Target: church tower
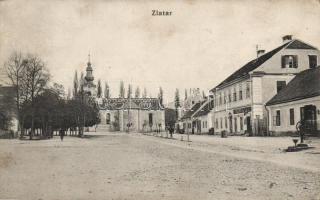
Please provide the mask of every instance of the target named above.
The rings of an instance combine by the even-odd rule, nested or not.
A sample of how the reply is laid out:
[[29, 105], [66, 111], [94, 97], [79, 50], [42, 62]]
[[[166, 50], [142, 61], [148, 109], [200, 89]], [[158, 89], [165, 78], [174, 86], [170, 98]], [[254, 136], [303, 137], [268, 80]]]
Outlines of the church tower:
[[96, 97], [97, 93], [96, 89], [96, 85], [93, 82], [94, 78], [93, 73], [93, 69], [91, 65], [90, 58], [90, 53], [88, 56], [88, 60], [86, 70], [85, 80], [84, 87], [84, 92], [88, 95], [94, 97]]
[[92, 72], [93, 71], [90, 60], [90, 53], [88, 56], [88, 60], [87, 64], [86, 73], [85, 80], [88, 82], [86, 83], [93, 82], [94, 78]]

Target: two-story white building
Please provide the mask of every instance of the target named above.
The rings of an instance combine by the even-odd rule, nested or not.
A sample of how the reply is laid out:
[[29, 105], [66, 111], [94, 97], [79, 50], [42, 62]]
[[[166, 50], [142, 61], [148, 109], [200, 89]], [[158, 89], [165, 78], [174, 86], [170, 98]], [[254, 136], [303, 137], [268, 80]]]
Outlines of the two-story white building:
[[318, 49], [298, 39], [292, 39], [291, 35], [283, 36], [283, 44], [273, 50], [266, 53], [262, 50], [257, 51], [257, 58], [250, 61], [219, 84], [210, 91], [214, 101], [214, 107], [211, 112], [213, 124], [216, 133], [225, 130], [232, 134], [264, 135], [268, 135], [268, 111], [266, 108], [266, 103], [281, 90], [285, 87], [287, 83], [293, 79], [295, 75], [302, 71], [317, 65], [320, 54]]

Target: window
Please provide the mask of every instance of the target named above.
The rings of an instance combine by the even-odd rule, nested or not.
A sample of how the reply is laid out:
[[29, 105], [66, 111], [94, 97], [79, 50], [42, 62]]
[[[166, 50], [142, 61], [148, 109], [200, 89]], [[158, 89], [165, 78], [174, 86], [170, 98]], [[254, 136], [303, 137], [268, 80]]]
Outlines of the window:
[[235, 132], [237, 132], [237, 117], [235, 117], [234, 120], [234, 124]]
[[109, 125], [110, 123], [110, 113], [107, 113], [106, 118], [106, 124]]
[[220, 124], [221, 130], [223, 127], [223, 120], [224, 119], [220, 118]]
[[229, 90], [228, 93], [228, 102], [231, 102], [232, 101], [231, 96], [231, 90]]
[[295, 121], [294, 116], [294, 110], [292, 107], [289, 111], [290, 117], [290, 125], [294, 125]]
[[153, 124], [153, 114], [151, 113], [149, 113], [149, 125], [152, 126]]
[[237, 97], [236, 88], [234, 88], [233, 97], [233, 101], [237, 101]]
[[242, 132], [243, 128], [243, 117], [240, 117], [240, 129]]
[[239, 100], [242, 100], [243, 99], [242, 92], [242, 85], [240, 83], [239, 88]]
[[281, 125], [280, 121], [281, 119], [280, 110], [277, 110], [276, 113], [276, 117], [275, 124], [276, 126], [280, 126]]
[[217, 120], [216, 118], [216, 125], [215, 125], [218, 130], [219, 127], [218, 118]]
[[220, 94], [219, 97], [220, 95], [219, 101], [219, 105], [222, 105], [222, 94], [220, 92]]
[[248, 81], [246, 84], [246, 98], [250, 98], [250, 84]]
[[227, 129], [228, 128], [227, 117], [225, 117], [225, 128]]
[[279, 93], [286, 85], [286, 81], [277, 81], [277, 93]]
[[282, 68], [297, 68], [298, 66], [298, 59], [296, 55], [284, 55], [286, 56], [282, 56], [281, 65]]
[[317, 56], [315, 55], [309, 55], [309, 67], [311, 68], [315, 68], [317, 65]]
[[224, 104], [226, 104], [226, 102], [227, 96], [225, 91], [224, 94], [224, 99], [223, 97], [224, 101]]
[[222, 92], [221, 96], [222, 94], [222, 101], [221, 103], [223, 106], [224, 102], [224, 94]]

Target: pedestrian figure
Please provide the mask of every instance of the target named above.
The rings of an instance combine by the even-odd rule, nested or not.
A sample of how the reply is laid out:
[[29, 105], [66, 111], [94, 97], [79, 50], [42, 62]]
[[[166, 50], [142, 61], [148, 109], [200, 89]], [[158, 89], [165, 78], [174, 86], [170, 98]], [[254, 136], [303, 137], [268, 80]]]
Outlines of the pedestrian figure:
[[172, 138], [173, 136], [174, 128], [175, 127], [171, 126], [169, 128], [170, 137]]
[[64, 133], [65, 135], [64, 130], [60, 130], [59, 133], [61, 141], [63, 141]]

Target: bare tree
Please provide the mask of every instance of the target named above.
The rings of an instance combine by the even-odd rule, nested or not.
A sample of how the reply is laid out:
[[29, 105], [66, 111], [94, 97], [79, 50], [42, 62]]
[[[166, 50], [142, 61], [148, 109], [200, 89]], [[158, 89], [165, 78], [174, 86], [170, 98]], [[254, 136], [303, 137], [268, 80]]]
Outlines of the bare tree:
[[31, 107], [31, 131], [30, 138], [31, 140], [34, 134], [34, 106], [35, 108], [34, 100], [44, 89], [48, 82], [50, 77], [49, 73], [45, 67], [44, 62], [38, 57], [34, 55], [30, 55], [27, 57], [26, 66], [26, 71], [23, 82], [25, 88], [27, 92], [25, 95], [26, 95], [26, 100], [30, 101]]
[[5, 62], [4, 67], [6, 71], [6, 73], [9, 79], [11, 84], [15, 89], [16, 110], [17, 114], [18, 124], [18, 130], [21, 130], [20, 135], [22, 132], [22, 128], [21, 121], [22, 123], [21, 116], [21, 107], [22, 99], [20, 98], [21, 94], [21, 90], [23, 83], [22, 83], [26, 70], [25, 71], [26, 65], [26, 59], [24, 59], [21, 53], [22, 52], [14, 52], [9, 58], [7, 62]]

